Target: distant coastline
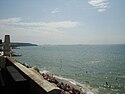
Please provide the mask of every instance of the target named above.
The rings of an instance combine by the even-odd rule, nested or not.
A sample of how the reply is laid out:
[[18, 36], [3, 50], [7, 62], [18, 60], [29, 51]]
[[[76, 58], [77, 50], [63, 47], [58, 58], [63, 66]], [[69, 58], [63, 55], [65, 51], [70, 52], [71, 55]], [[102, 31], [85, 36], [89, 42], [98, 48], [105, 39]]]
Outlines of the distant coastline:
[[11, 45], [12, 48], [15, 48], [23, 46], [39, 46], [37, 44], [29, 43], [22, 43], [16, 42], [12, 42]]

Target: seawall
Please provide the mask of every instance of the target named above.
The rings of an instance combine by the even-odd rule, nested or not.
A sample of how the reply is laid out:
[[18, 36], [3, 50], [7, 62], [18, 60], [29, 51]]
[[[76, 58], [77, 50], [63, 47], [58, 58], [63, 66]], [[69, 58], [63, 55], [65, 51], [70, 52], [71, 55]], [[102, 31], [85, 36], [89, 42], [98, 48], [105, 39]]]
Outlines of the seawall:
[[[60, 94], [61, 90], [55, 85], [54, 84], [49, 82], [45, 80], [44, 79], [40, 74], [31, 69], [26, 67], [12, 58], [10, 57], [4, 57], [5, 60], [1, 63], [5, 63], [5, 67], [3, 68], [1, 68], [4, 82], [5, 82], [5, 86], [1, 88], [3, 92], [3, 94], [7, 94], [7, 93], [3, 91], [6, 91], [8, 88], [9, 90], [7, 83], [9, 83], [7, 79], [10, 78], [14, 79], [14, 83], [13, 81], [10, 82], [16, 84], [11, 86], [10, 87], [14, 86], [13, 87], [11, 91], [10, 89], [11, 93], [16, 94], [18, 93], [19, 94], [23, 93], [28, 94]], [[25, 87], [26, 89], [23, 88]], [[17, 75], [16, 73], [17, 71]], [[22, 76], [22, 80], [21, 78]], [[16, 88], [16, 92], [15, 90]], [[1, 92], [0, 94], [2, 94]]]

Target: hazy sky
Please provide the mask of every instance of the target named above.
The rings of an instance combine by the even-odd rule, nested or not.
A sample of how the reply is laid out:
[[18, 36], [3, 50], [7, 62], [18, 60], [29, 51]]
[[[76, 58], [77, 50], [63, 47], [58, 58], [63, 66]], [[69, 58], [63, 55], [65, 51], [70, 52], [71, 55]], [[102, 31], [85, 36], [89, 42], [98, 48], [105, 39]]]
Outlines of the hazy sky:
[[125, 45], [125, 0], [0, 0], [0, 38], [3, 39], [5, 34], [10, 34], [11, 36], [11, 41], [18, 42], [30, 42], [40, 44], [120, 44], [124, 43]]

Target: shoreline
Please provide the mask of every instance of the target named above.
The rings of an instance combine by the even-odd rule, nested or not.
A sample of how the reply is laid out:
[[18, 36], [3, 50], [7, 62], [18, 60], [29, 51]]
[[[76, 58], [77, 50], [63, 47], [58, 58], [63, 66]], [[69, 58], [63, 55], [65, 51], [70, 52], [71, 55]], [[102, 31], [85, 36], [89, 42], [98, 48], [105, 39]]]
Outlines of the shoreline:
[[72, 79], [65, 78], [54, 74], [46, 70], [42, 70], [44, 71], [39, 71], [39, 72], [42, 76], [43, 72], [45, 74], [49, 74], [47, 75], [55, 77], [56, 80], [60, 82], [63, 82], [63, 84], [67, 84], [73, 88], [81, 92], [79, 93], [82, 94], [98, 94], [98, 90], [93, 88], [94, 89], [90, 89], [90, 86], [88, 86], [84, 84], [82, 84]]

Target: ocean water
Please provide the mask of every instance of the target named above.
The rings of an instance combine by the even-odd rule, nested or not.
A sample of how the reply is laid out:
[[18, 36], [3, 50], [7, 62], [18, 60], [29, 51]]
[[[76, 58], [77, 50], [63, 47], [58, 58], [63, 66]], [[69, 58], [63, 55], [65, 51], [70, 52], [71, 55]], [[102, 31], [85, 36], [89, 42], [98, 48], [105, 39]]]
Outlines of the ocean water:
[[22, 56], [20, 57], [13, 57], [15, 58], [23, 63], [26, 63], [32, 66], [37, 66], [41, 71], [43, 70], [47, 70], [54, 74], [58, 75], [65, 78], [72, 79], [84, 85], [90, 87], [88, 88], [97, 94], [125, 94], [125, 45], [44, 45], [42, 46], [36, 46], [26, 47], [22, 47], [19, 49], [12, 49], [16, 52], [22, 54]]

